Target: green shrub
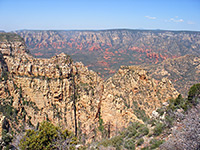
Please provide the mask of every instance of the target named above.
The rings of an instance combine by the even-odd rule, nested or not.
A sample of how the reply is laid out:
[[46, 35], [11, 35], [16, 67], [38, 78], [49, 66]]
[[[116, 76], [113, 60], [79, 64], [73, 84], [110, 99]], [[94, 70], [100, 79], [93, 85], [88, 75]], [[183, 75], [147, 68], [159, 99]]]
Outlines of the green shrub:
[[140, 138], [137, 142], [138, 147], [139, 146], [143, 144], [144, 143], [144, 139], [142, 138]]
[[7, 72], [3, 70], [1, 74], [1, 80], [3, 80], [7, 81], [8, 79], [8, 72]]
[[122, 136], [118, 136], [111, 139], [111, 141], [112, 145], [118, 149], [120, 149], [121, 146], [123, 142], [123, 137]]
[[[73, 144], [77, 144], [77, 140], [76, 139], [72, 134], [72, 133], [67, 130], [62, 131], [59, 127], [57, 127], [50, 123], [45, 121], [46, 122], [41, 123], [38, 130], [27, 130], [25, 135], [21, 140], [19, 145], [22, 150], [31, 149], [39, 150], [46, 149], [56, 149], [61, 146], [63, 146], [62, 148], [66, 149], [67, 147], [65, 146], [72, 146]], [[66, 142], [68, 143], [65, 143]]]
[[148, 147], [143, 147], [145, 148], [141, 148], [141, 150], [152, 150]]
[[136, 116], [140, 119], [141, 119], [145, 122], [146, 122], [150, 119], [149, 118], [146, 114], [144, 110], [140, 108], [136, 109], [135, 108], [134, 112]]
[[160, 109], [155, 110], [160, 114], [158, 115], [162, 116], [164, 114], [165, 110], [160, 108]]
[[58, 69], [60, 69], [58, 63], [56, 66], [56, 69], [60, 70]]
[[176, 108], [174, 104], [175, 99], [174, 101], [174, 99], [170, 99], [169, 102], [169, 106], [167, 108], [168, 112], [170, 110], [174, 111]]
[[197, 105], [195, 104], [199, 103], [200, 97], [200, 83], [196, 84], [194, 84], [190, 89], [188, 95], [188, 101], [194, 105]]
[[128, 139], [130, 140], [125, 141], [124, 146], [126, 149], [131, 150], [135, 150], [135, 141], [132, 139]]
[[150, 141], [151, 147], [150, 145], [150, 149], [155, 149], [159, 147], [164, 141], [163, 140], [159, 140], [153, 139]]
[[12, 104], [4, 104], [2, 105], [1, 103], [0, 108], [0, 112], [2, 112], [4, 116], [5, 116], [10, 119], [16, 119], [16, 115], [18, 115], [15, 113], [19, 113], [15, 111], [17, 110], [13, 108], [15, 107], [12, 106]]
[[148, 122], [148, 124], [152, 125], [150, 126], [155, 126], [157, 121], [154, 119], [150, 119]]
[[103, 120], [100, 115], [99, 117], [99, 125], [98, 129], [102, 132], [104, 131]]
[[141, 127], [142, 126], [144, 125], [138, 122], [134, 122], [134, 123], [131, 124], [133, 125], [129, 126], [135, 129], [137, 129]]
[[159, 135], [161, 134], [164, 129], [165, 125], [162, 123], [157, 123], [153, 131], [154, 135], [158, 136]]
[[184, 100], [186, 101], [179, 106], [185, 111], [189, 110], [188, 109], [189, 107], [190, 109], [191, 105], [188, 101], [189, 100]]
[[9, 145], [12, 141], [13, 137], [9, 134], [7, 130], [3, 129], [2, 132], [2, 141], [6, 144], [4, 145]]
[[189, 108], [191, 104], [187, 102], [189, 101], [188, 100], [183, 98], [181, 95], [180, 93], [176, 99], [173, 99], [169, 100], [169, 106], [167, 107], [167, 111], [172, 111], [170, 110], [175, 111], [176, 109], [180, 109], [181, 108], [185, 111]]
[[120, 148], [123, 143], [123, 136], [121, 135], [117, 136], [116, 136], [108, 140], [104, 140], [104, 141], [98, 144], [98, 146], [103, 145], [105, 147], [112, 146], [116, 148], [116, 149], [120, 149]]
[[174, 105], [176, 106], [180, 104], [181, 102], [182, 100], [183, 102], [183, 99], [180, 93], [178, 96], [174, 101]]
[[143, 136], [148, 134], [149, 132], [149, 130], [145, 125], [141, 127], [137, 130], [141, 133], [139, 134]]
[[128, 138], [130, 138], [136, 135], [137, 132], [136, 129], [131, 129], [133, 130], [129, 130], [128, 134]]

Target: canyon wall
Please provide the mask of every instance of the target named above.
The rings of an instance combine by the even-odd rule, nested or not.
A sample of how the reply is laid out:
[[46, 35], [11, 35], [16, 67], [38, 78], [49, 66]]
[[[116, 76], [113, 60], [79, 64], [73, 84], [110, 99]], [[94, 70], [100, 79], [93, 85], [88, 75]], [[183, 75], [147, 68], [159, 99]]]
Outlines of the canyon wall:
[[[23, 40], [14, 33], [11, 37], [5, 36], [7, 33], [2, 34], [6, 40], [2, 40], [0, 44], [0, 69], [1, 73], [0, 94], [1, 105], [11, 109], [12, 118], [8, 118], [12, 127], [19, 131], [24, 126], [36, 126], [41, 121], [48, 120], [55, 124], [73, 131], [75, 127], [74, 112], [76, 115], [78, 135], [83, 142], [91, 142], [106, 137], [110, 137], [116, 135], [119, 131], [128, 126], [130, 122], [138, 121], [142, 123], [150, 116], [152, 111], [161, 106], [163, 102], [178, 95], [178, 93], [171, 82], [166, 77], [160, 80], [156, 80], [150, 77], [147, 71], [136, 66], [122, 66], [116, 74], [105, 81], [96, 73], [85, 66], [80, 62], [73, 62], [69, 55], [62, 53], [49, 59], [35, 58], [29, 54], [25, 44]], [[6, 114], [3, 108], [4, 117]]]

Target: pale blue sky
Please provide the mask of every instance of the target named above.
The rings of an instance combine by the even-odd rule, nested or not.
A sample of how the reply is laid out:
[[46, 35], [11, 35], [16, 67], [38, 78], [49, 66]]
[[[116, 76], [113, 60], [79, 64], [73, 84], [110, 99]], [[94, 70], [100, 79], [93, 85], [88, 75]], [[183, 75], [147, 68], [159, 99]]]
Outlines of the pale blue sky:
[[154, 29], [177, 30], [193, 30], [200, 31], [200, 0], [70, 0], [4, 0], [0, 0], [0, 30], [11, 31], [23, 29], [30, 29], [39, 30], [37, 29], [48, 30], [52, 29], [55, 30], [88, 29], [109, 29], [118, 28], [141, 29]]

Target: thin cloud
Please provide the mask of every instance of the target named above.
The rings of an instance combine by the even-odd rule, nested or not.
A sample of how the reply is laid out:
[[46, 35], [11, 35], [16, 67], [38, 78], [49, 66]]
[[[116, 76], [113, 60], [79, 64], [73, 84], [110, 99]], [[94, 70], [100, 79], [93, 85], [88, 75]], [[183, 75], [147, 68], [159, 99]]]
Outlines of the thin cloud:
[[196, 24], [192, 21], [188, 21], [187, 24]]
[[173, 17], [175, 18], [171, 18], [168, 20], [163, 20], [166, 22], [171, 22], [180, 23], [185, 21], [183, 19], [179, 19], [178, 16]]
[[156, 19], [156, 17], [144, 16], [149, 19], [154, 20]]
[[184, 22], [184, 20], [182, 19], [177, 19], [171, 18], [170, 21], [178, 23], [180, 22]]

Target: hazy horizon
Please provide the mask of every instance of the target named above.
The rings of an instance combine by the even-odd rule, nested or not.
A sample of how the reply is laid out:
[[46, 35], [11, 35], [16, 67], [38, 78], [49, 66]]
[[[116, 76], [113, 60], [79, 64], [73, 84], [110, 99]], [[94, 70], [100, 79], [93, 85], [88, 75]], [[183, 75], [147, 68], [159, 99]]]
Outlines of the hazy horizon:
[[0, 0], [0, 18], [1, 20], [0, 29], [7, 32], [19, 30], [98, 30], [121, 29], [150, 30], [162, 30], [185, 31], [200, 31], [200, 20], [199, 16], [200, 12], [200, 0], [170, 0], [166, 1], [152, 0], [153, 1], [145, 0], [138, 1], [134, 0], [108, 0], [110, 1], [103, 0], [99, 1], [85, 0], [83, 1], [79, 0], [71, 1], [59, 0], [55, 1], [51, 0], [28, 0], [30, 1], [22, 0]]
[[25, 31], [103, 31], [118, 30], [124, 30], [141, 31], [139, 30], [144, 31], [164, 31], [179, 32], [200, 32], [200, 30], [182, 30], [174, 29], [176, 30], [164, 29], [135, 29], [131, 28], [133, 29], [129, 28], [107, 28], [103, 29], [22, 29], [12, 30], [10, 31], [0, 30], [0, 32], [4, 32], [8, 33], [10, 32]]

